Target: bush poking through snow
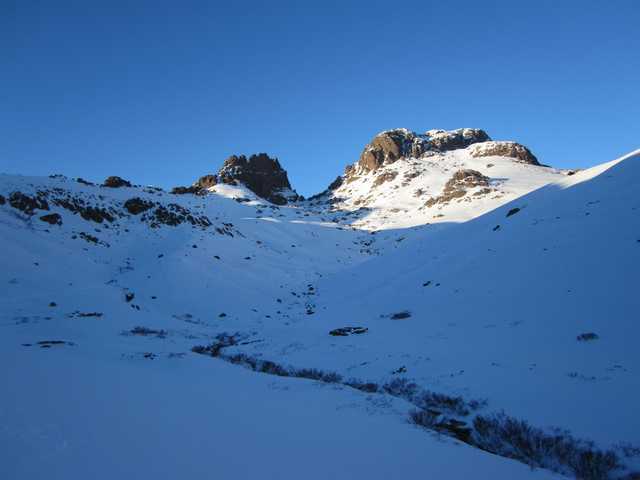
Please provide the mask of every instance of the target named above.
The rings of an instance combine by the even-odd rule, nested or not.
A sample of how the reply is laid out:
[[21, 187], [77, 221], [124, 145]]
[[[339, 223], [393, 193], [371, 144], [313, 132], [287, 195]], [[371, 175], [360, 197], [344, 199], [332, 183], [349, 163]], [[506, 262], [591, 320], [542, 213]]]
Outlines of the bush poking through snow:
[[303, 378], [311, 379], [328, 383], [342, 383], [342, 376], [337, 373], [333, 372], [327, 372], [314, 368], [309, 369], [297, 369], [292, 372], [292, 376]]
[[434, 429], [437, 424], [437, 420], [440, 415], [437, 412], [429, 410], [412, 410], [409, 414], [410, 419], [411, 423], [430, 429]]
[[476, 410], [486, 405], [486, 401], [482, 400], [465, 401], [461, 396], [454, 396], [438, 393], [423, 389], [415, 383], [405, 378], [401, 377], [393, 380], [387, 383], [382, 386], [383, 391], [393, 396], [402, 398], [422, 409], [435, 409], [444, 411], [461, 416], [467, 416], [472, 410]]
[[345, 385], [363, 392], [370, 393], [375, 393], [379, 392], [380, 388], [377, 383], [369, 382], [363, 382], [357, 379], [352, 379], [345, 382]]
[[224, 348], [237, 345], [244, 337], [238, 333], [232, 335], [223, 333], [216, 336], [214, 342], [208, 346], [194, 346], [192, 352], [220, 358], [230, 363], [241, 365], [254, 371], [284, 377], [295, 377], [348, 386], [366, 393], [384, 393], [407, 400], [418, 408], [409, 413], [409, 419], [412, 423], [457, 439], [470, 445], [495, 454], [520, 461], [533, 467], [545, 468], [559, 473], [571, 475], [583, 480], [608, 480], [616, 470], [619, 474], [623, 469], [615, 452], [596, 450], [592, 442], [576, 439], [567, 432], [555, 430], [551, 434], [531, 426], [527, 422], [510, 417], [503, 413], [485, 416], [477, 415], [471, 425], [455, 417], [467, 416], [471, 412], [487, 405], [485, 400], [466, 401], [462, 398], [428, 391], [406, 378], [397, 378], [383, 385], [352, 379], [344, 381], [342, 375], [313, 368], [298, 369], [293, 367], [286, 367], [269, 360], [262, 360], [242, 353], [226, 354], [222, 352]]
[[602, 451], [595, 449], [591, 442], [576, 439], [567, 432], [557, 431], [549, 433], [531, 426], [525, 421], [510, 417], [503, 413], [488, 416], [477, 416], [473, 423], [474, 430], [471, 439], [471, 444], [489, 452], [518, 460], [534, 467], [546, 468], [561, 473], [574, 475], [582, 480], [602, 480], [611, 478], [612, 473], [621, 468], [617, 455], [612, 451]]
[[155, 336], [159, 338], [164, 338], [168, 335], [166, 330], [159, 330], [153, 329], [146, 327], [140, 326], [136, 326], [128, 332], [124, 332], [131, 335], [148, 336]]

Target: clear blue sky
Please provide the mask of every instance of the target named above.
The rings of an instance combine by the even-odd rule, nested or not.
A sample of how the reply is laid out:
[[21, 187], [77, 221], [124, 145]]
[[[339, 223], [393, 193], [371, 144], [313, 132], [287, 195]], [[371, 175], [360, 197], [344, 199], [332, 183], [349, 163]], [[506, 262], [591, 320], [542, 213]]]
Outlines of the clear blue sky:
[[394, 1], [203, 2], [181, 1], [59, 1], [0, 0], [0, 172], [32, 174], [61, 173], [98, 180], [114, 173], [136, 182], [166, 187], [190, 183], [202, 174], [216, 171], [228, 155], [264, 151], [279, 158], [299, 192], [308, 195], [321, 190], [359, 156], [364, 145], [380, 130], [399, 127], [420, 131], [436, 128], [479, 127], [495, 139], [516, 140], [530, 147], [543, 162], [562, 167], [584, 167], [609, 160], [640, 146], [640, 1]]

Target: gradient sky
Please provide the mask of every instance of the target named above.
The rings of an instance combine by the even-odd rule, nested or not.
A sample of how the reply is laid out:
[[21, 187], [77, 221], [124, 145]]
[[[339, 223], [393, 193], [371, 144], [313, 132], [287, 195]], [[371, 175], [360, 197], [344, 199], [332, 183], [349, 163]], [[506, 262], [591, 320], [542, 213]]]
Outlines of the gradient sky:
[[196, 2], [192, 1], [0, 1], [0, 172], [42, 175], [60, 173], [98, 181], [114, 173], [138, 183], [168, 187], [190, 183], [201, 175], [216, 171], [228, 155], [266, 152], [279, 158], [299, 192], [308, 195], [324, 189], [348, 164], [356, 161], [364, 145], [380, 130], [402, 127], [421, 132], [434, 128], [483, 127], [493, 139], [516, 140], [530, 147], [542, 162], [561, 167], [586, 167], [612, 159], [640, 146], [640, 1], [403, 1]]

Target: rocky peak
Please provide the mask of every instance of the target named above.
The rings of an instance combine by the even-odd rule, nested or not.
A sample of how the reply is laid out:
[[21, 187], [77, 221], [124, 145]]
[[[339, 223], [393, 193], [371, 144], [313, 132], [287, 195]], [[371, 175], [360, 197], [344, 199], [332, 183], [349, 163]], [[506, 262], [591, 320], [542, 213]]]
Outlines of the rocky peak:
[[286, 171], [281, 166], [278, 160], [270, 157], [265, 152], [248, 157], [233, 155], [226, 159], [222, 167], [217, 174], [209, 174], [201, 177], [189, 187], [176, 187], [171, 192], [177, 194], [205, 194], [205, 190], [220, 183], [235, 185], [241, 183], [257, 195], [275, 204], [281, 205], [301, 198], [291, 188]]
[[278, 160], [270, 157], [264, 152], [247, 158], [243, 155], [238, 156], [234, 155], [227, 159], [218, 173], [217, 180], [222, 183], [231, 184], [242, 183], [257, 195], [275, 204], [286, 204], [288, 200], [295, 200], [299, 197], [292, 191], [286, 171], [282, 168]]
[[472, 144], [491, 140], [484, 130], [464, 128], [450, 131], [440, 130], [431, 130], [423, 134], [417, 134], [406, 129], [395, 129], [382, 132], [375, 136], [371, 142], [366, 145], [356, 165], [356, 171], [360, 173], [366, 173], [376, 170], [384, 165], [392, 163], [401, 158], [419, 158], [429, 151], [440, 152], [467, 147]]

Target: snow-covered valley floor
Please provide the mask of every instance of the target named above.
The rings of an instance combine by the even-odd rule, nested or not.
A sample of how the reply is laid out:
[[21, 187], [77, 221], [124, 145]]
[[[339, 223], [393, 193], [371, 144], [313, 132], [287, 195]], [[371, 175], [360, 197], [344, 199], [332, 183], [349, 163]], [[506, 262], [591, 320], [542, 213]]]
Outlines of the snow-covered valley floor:
[[[545, 169], [526, 180], [530, 167], [514, 166], [492, 158], [501, 179], [514, 179], [500, 196], [442, 207], [445, 216], [436, 218], [416, 203], [397, 208], [392, 185], [367, 217], [354, 218], [307, 201], [275, 208], [242, 187], [218, 186], [206, 196], [174, 195], [141, 186], [111, 189], [64, 179], [0, 175], [0, 369], [3, 386], [0, 399], [0, 479], [61, 478], [341, 478], [558, 478], [576, 471], [551, 459], [541, 459], [536, 470], [507, 456], [514, 443], [479, 449], [480, 440], [461, 442], [442, 424], [473, 428], [475, 418], [504, 412], [552, 435], [551, 426], [567, 430], [578, 439], [594, 440], [593, 451], [615, 451], [619, 468], [591, 478], [624, 478], [640, 466], [640, 364], [640, 298], [636, 293], [640, 280], [640, 158], [635, 154], [567, 177]], [[326, 382], [250, 371], [266, 360], [293, 370], [314, 369], [339, 375], [344, 381]], [[422, 405], [416, 394], [396, 393], [387, 386], [399, 381], [442, 396], [440, 401]], [[238, 340], [224, 345], [224, 355], [196, 354], [193, 347], [216, 345], [223, 333]], [[409, 412], [437, 410], [430, 429], [409, 423]], [[480, 400], [478, 409], [462, 414], [446, 402]], [[344, 383], [370, 382], [377, 387], [365, 392]], [[328, 333], [347, 326], [361, 329], [342, 336]], [[451, 159], [467, 169], [471, 161], [456, 154]], [[61, 217], [46, 222], [39, 217], [56, 213]]]

